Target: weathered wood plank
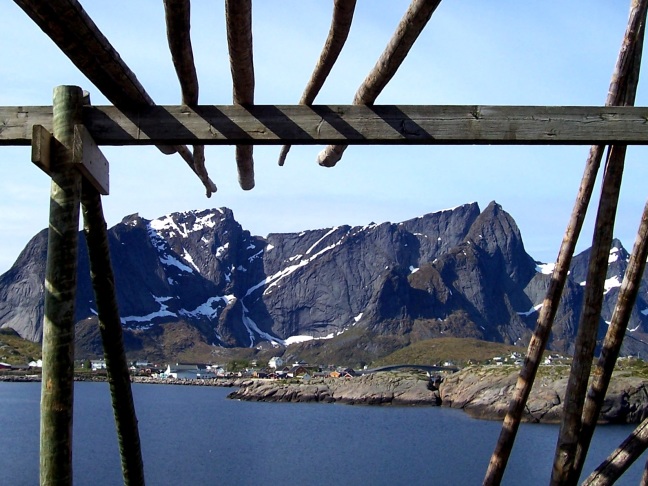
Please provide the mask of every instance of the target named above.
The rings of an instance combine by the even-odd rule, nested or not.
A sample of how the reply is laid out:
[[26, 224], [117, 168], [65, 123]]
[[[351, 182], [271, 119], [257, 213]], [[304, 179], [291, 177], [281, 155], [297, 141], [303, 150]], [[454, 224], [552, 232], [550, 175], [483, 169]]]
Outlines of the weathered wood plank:
[[73, 161], [88, 181], [96, 190], [101, 195], [109, 195], [109, 163], [86, 129], [83, 125], [76, 125], [74, 128], [73, 151], [72, 156]]
[[51, 174], [51, 156], [52, 134], [41, 125], [34, 125], [32, 133], [32, 149], [31, 158], [32, 162], [42, 170], [49, 175]]
[[[25, 12], [79, 69], [106, 97], [114, 105], [122, 108], [154, 105], [153, 100], [119, 54], [82, 7], [78, 0], [51, 0], [44, 2], [37, 0], [13, 0]], [[159, 144], [158, 149], [166, 154], [174, 154], [183, 148]], [[52, 128], [41, 123], [47, 129]]]
[[[298, 145], [313, 145], [343, 142], [352, 145], [451, 145], [458, 144], [526, 145], [533, 144], [548, 145], [633, 144], [648, 145], [648, 107], [536, 106], [418, 105], [405, 106], [385, 105], [364, 106], [360, 105], [312, 105], [258, 105], [247, 107], [236, 105], [200, 105], [192, 109], [185, 106], [157, 106], [126, 114], [111, 106], [84, 107], [84, 123], [98, 145], [153, 145], [161, 143], [180, 144], [232, 145], [240, 144], [279, 145], [286, 143]], [[31, 145], [32, 125], [39, 124], [51, 131], [51, 107], [0, 107], [0, 145]]]

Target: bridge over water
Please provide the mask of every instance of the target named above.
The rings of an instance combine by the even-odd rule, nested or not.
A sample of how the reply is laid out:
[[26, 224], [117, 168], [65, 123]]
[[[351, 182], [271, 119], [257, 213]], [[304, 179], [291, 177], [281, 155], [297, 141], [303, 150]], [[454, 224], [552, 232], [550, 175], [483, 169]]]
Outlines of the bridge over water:
[[459, 367], [441, 366], [426, 365], [412, 364], [399, 364], [397, 365], [389, 365], [375, 368], [371, 369], [361, 370], [358, 371], [359, 374], [367, 374], [385, 371], [392, 371], [402, 369], [416, 369], [425, 371], [430, 372], [438, 372], [442, 371], [447, 372], [455, 372], [459, 371]]

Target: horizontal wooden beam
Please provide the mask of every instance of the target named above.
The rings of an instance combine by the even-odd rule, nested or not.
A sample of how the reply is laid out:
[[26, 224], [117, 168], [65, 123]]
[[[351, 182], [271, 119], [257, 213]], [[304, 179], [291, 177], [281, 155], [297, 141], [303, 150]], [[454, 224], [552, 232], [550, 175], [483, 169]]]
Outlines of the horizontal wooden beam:
[[[287, 143], [297, 145], [335, 144], [339, 143], [359, 145], [433, 145], [486, 144], [501, 145], [648, 144], [648, 107], [602, 107], [580, 106], [564, 107], [530, 106], [466, 106], [322, 105], [258, 105], [245, 107], [241, 105], [200, 105], [192, 108], [185, 106], [155, 106], [125, 113], [112, 106], [90, 106], [84, 108], [84, 123], [98, 145], [202, 144], [209, 145], [231, 145], [240, 144], [279, 145]], [[0, 107], [0, 145], [30, 145], [33, 125], [41, 125], [49, 130], [52, 125], [51, 107]]]

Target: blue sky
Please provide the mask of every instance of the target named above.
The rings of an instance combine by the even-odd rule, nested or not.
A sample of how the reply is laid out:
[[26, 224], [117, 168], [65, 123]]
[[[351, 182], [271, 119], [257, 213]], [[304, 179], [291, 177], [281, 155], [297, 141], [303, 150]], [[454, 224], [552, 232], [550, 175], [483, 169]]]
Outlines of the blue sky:
[[[227, 206], [243, 227], [258, 235], [325, 227], [341, 224], [362, 225], [372, 222], [396, 222], [476, 200], [483, 209], [493, 199], [513, 216], [522, 232], [527, 251], [539, 261], [554, 261], [577, 193], [589, 147], [492, 147], [486, 146], [350, 147], [335, 169], [320, 168], [315, 161], [320, 147], [293, 147], [284, 167], [277, 167], [278, 147], [255, 147], [256, 188], [245, 192], [238, 187], [233, 147], [207, 147], [207, 167], [219, 190], [208, 200], [200, 183], [178, 156], [165, 156], [150, 147], [103, 147], [110, 164], [111, 195], [103, 199], [109, 227], [133, 212], [150, 219], [172, 212]], [[395, 77], [376, 103], [397, 104], [603, 105], [628, 17], [629, 2], [602, 0], [494, 0], [449, 0], [443, 1]], [[296, 104], [316, 62], [329, 28], [332, 0], [257, 0], [253, 5], [253, 30], [257, 104]], [[0, 3], [0, 72], [2, 105], [50, 105], [54, 86], [73, 83], [90, 92], [93, 104], [102, 105], [108, 102], [12, 1]], [[158, 104], [179, 104], [181, 95], [166, 42], [162, 2], [84, 0], [82, 4]], [[0, 273], [6, 271], [32, 236], [47, 225], [49, 206], [49, 179], [29, 162], [29, 148], [0, 147]], [[348, 43], [316, 102], [324, 104], [347, 104], [386, 45], [410, 1], [404, 0], [359, 0]], [[224, 2], [192, 2], [192, 35], [202, 104], [231, 104], [231, 82], [224, 25]], [[615, 234], [631, 249], [646, 196], [647, 149], [630, 146]], [[646, 106], [646, 75], [642, 75], [636, 104]], [[591, 229], [582, 235], [579, 250], [591, 245]]]

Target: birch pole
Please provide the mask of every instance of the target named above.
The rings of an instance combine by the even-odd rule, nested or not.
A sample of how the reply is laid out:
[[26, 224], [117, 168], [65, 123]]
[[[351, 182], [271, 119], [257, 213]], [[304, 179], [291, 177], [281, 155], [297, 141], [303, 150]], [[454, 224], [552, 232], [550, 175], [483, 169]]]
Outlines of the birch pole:
[[[525, 406], [535, 379], [542, 356], [549, 338], [578, 238], [581, 232], [604, 152], [604, 146], [595, 145], [591, 147], [574, 206], [563, 238], [549, 286], [539, 314], [535, 329], [529, 344], [526, 357], [518, 378], [501, 431], [483, 482], [484, 485], [493, 486], [501, 483], [513, 446]], [[633, 49], [627, 48], [637, 42], [633, 37], [638, 28], [641, 11], [645, 17], [646, 0], [641, 0], [640, 4], [633, 0], [628, 25], [610, 84], [605, 106], [615, 106], [627, 104], [626, 93], [636, 91], [638, 76], [631, 74], [635, 71], [634, 54]]]
[[[167, 38], [175, 70], [181, 86], [183, 104], [194, 108], [198, 103], [199, 85], [195, 66], [190, 34], [190, 0], [164, 0], [165, 17], [167, 29]], [[216, 190], [216, 186], [209, 178], [205, 165], [204, 145], [194, 145], [191, 156], [194, 172], [198, 175], [206, 189], [206, 195], [209, 199]], [[179, 150], [180, 154], [187, 160], [185, 151]]]
[[[252, 11], [251, 0], [225, 0], [227, 37], [233, 83], [233, 103], [244, 105], [252, 105], [254, 101], [254, 88], [255, 84], [254, 73], [252, 39]], [[239, 178], [239, 183], [242, 189], [249, 190], [255, 186], [254, 176], [253, 145], [236, 145], [236, 160]]]
[[[299, 102], [300, 104], [311, 105], [317, 96], [334, 65], [347, 39], [351, 26], [356, 4], [356, 0], [335, 0], [332, 21], [326, 41], [315, 68]], [[283, 166], [291, 145], [284, 145], [281, 150], [278, 165]]]
[[97, 308], [100, 332], [102, 340], [119, 446], [124, 484], [130, 486], [139, 486], [145, 484], [143, 465], [137, 419], [132, 394], [130, 376], [123, 344], [123, 337], [116, 296], [113, 271], [110, 259], [107, 226], [104, 218], [100, 194], [89, 184], [83, 183], [82, 204], [84, 227], [89, 257], [91, 277]]
[[72, 149], [74, 137], [74, 125], [81, 122], [81, 113], [83, 94], [80, 88], [72, 86], [60, 86], [54, 89], [53, 104], [53, 133], [55, 140], [52, 147], [51, 184], [47, 259], [45, 282], [43, 334], [42, 351], [43, 360], [42, 377], [40, 431], [40, 485], [71, 485], [73, 481], [72, 466], [72, 445], [75, 301], [77, 280], [77, 266], [79, 209], [81, 189], [81, 174], [73, 165]]
[[[412, 0], [410, 5], [386, 48], [371, 71], [358, 89], [352, 104], [373, 104], [384, 88], [393, 77], [404, 60], [415, 42], [441, 1], [442, 0]], [[327, 167], [334, 167], [342, 156], [348, 145], [330, 145], [321, 151], [317, 158], [319, 165]]]

